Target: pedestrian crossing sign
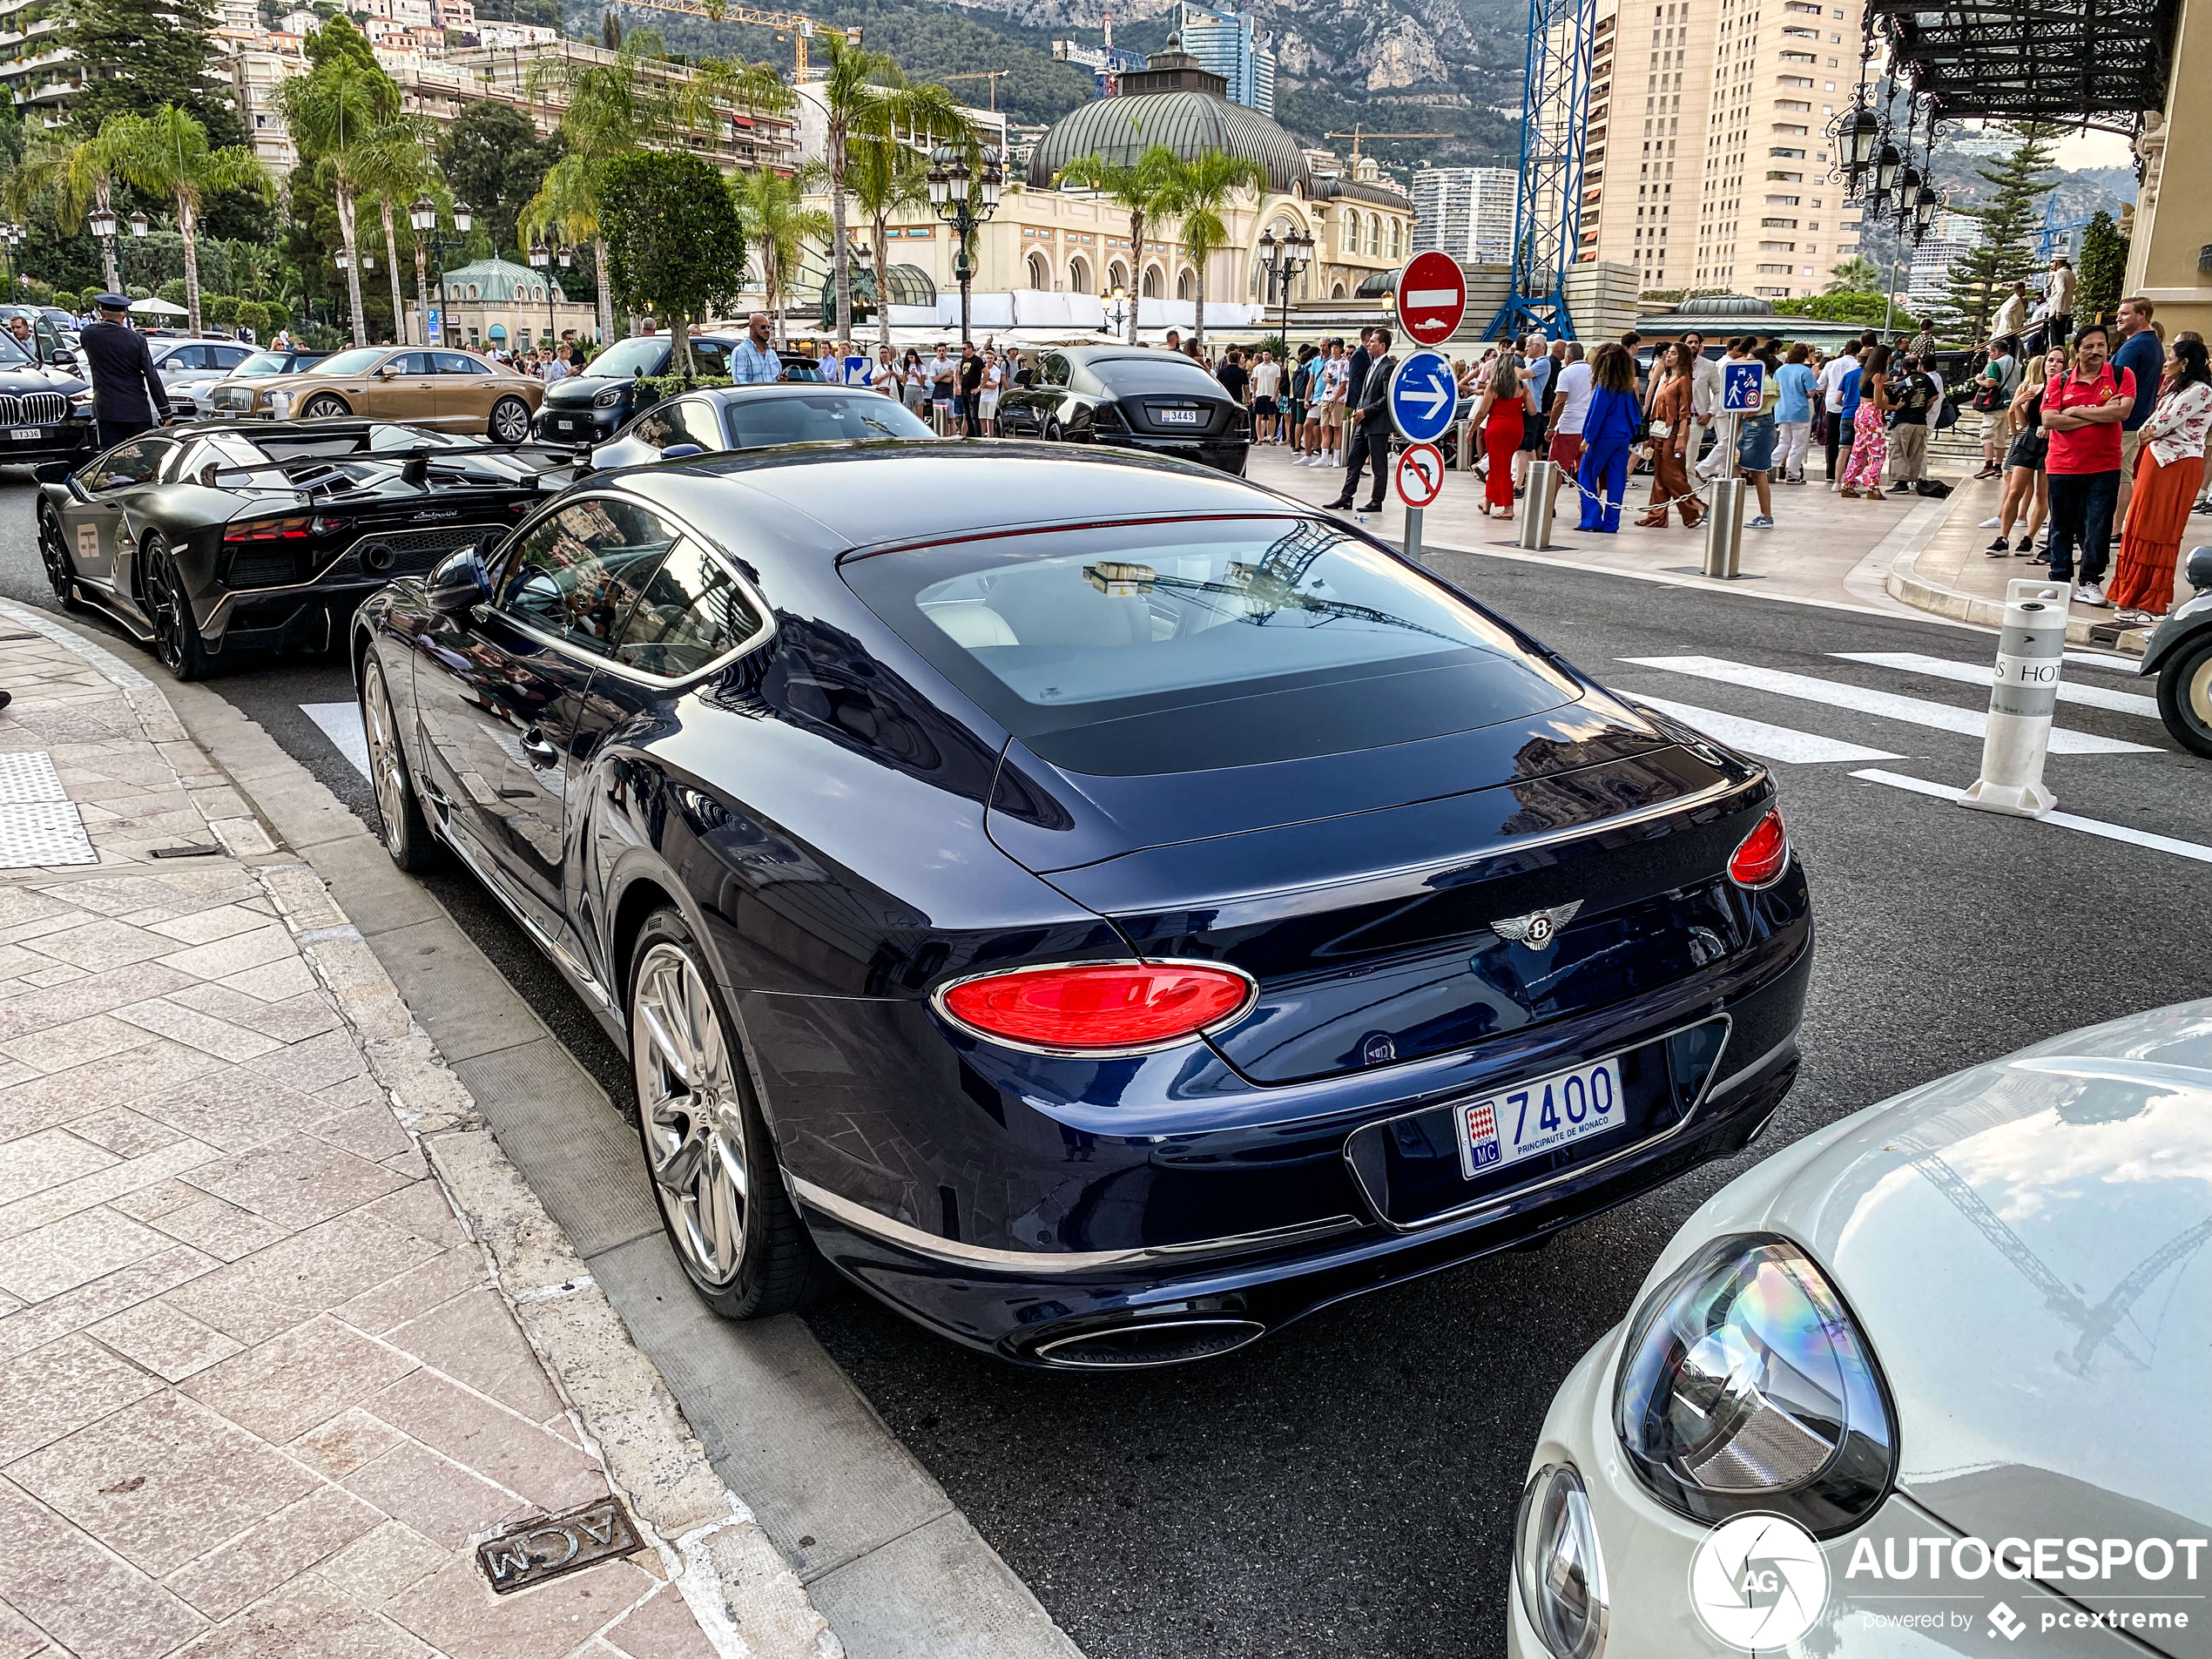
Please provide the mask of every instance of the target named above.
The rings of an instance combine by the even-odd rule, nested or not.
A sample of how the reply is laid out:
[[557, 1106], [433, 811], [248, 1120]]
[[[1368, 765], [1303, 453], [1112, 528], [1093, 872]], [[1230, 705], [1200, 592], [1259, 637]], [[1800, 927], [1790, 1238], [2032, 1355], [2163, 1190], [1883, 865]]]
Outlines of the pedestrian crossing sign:
[[1764, 367], [1756, 361], [1740, 362], [1725, 361], [1721, 365], [1723, 375], [1723, 412], [1734, 414], [1759, 412], [1764, 400]]

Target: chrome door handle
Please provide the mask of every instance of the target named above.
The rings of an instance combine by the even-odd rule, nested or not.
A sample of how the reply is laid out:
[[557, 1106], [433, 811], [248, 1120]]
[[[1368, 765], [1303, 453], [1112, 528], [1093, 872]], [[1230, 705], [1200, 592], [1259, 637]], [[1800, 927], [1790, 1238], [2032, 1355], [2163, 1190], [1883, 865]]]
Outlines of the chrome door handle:
[[535, 765], [550, 767], [558, 763], [558, 752], [551, 743], [544, 738], [537, 729], [533, 728], [524, 733], [520, 745], [524, 754]]

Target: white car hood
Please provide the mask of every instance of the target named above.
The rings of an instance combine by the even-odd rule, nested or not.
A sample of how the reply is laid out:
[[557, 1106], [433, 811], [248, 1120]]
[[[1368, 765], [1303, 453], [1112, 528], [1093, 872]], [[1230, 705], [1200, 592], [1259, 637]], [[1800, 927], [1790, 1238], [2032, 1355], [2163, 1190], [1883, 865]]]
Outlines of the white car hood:
[[[1651, 1276], [1655, 1285], [1699, 1244], [1722, 1232], [1771, 1231], [1796, 1238], [1824, 1264], [1878, 1359], [1898, 1407], [1901, 1488], [1961, 1533], [1984, 1538], [2206, 1537], [2212, 1523], [2212, 1001], [2155, 1011], [2070, 1035], [1920, 1088], [1835, 1124], [1761, 1164], [1712, 1198], [1683, 1230]], [[2212, 1550], [2202, 1551], [2196, 1581], [2064, 1583], [2072, 1595], [2212, 1594]], [[2160, 1641], [2170, 1652], [2212, 1651], [2212, 1601], [2195, 1599], [2188, 1633]]]

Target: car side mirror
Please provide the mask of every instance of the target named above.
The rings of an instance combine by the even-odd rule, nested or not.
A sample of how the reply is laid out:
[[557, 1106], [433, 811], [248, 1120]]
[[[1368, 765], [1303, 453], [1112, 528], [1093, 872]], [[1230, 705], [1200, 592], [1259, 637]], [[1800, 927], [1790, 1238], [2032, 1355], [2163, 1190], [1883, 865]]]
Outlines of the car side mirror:
[[473, 607], [491, 598], [489, 574], [480, 547], [473, 545], [450, 554], [435, 567], [424, 581], [427, 604], [437, 613], [448, 617], [464, 615]]
[[387, 363], [375, 371], [379, 379], [388, 379], [395, 377], [400, 371], [395, 364]]
[[35, 478], [39, 483], [64, 484], [70, 482], [73, 472], [72, 464], [67, 462], [51, 462], [40, 464], [33, 469]]
[[78, 360], [76, 354], [65, 349], [52, 351], [50, 361], [52, 366], [57, 368], [73, 372], [79, 367]]

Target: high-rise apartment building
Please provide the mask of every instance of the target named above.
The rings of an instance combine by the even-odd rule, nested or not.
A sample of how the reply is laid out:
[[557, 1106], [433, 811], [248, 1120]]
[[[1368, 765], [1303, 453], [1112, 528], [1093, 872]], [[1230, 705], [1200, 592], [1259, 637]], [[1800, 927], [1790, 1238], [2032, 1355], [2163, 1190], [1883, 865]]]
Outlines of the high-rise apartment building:
[[1411, 247], [1415, 253], [1440, 249], [1464, 264], [1507, 264], [1512, 258], [1517, 174], [1513, 169], [1489, 167], [1420, 168], [1413, 172], [1412, 195], [1416, 218]]
[[1183, 51], [1197, 60], [1201, 66], [1227, 82], [1227, 98], [1271, 118], [1274, 114], [1276, 62], [1271, 37], [1256, 33], [1253, 17], [1248, 13], [1218, 10], [1184, 0], [1179, 27]]
[[1594, 53], [1580, 257], [1633, 265], [1645, 289], [1726, 290], [1780, 300], [1822, 292], [1833, 266], [1858, 253], [1858, 209], [1845, 207], [1841, 184], [1831, 178], [1827, 130], [1856, 83], [1859, 36], [1844, 7], [1810, 0], [1603, 0]]

